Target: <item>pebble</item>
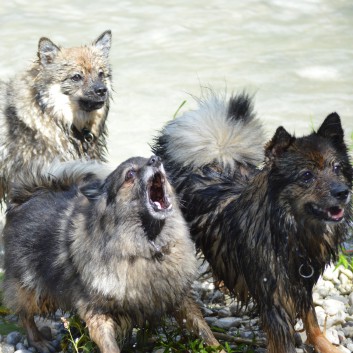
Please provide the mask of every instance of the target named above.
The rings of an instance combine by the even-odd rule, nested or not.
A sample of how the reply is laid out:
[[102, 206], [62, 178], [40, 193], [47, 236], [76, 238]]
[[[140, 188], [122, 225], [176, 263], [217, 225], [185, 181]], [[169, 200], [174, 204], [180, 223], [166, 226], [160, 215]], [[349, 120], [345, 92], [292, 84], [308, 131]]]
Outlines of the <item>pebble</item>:
[[6, 343], [0, 343], [0, 353], [14, 353], [15, 351], [15, 350], [14, 346]]
[[21, 350], [26, 350], [27, 347], [22, 343], [20, 342], [16, 344], [15, 349], [16, 351]]
[[22, 336], [20, 332], [15, 331], [10, 333], [9, 333], [6, 338], [6, 343], [10, 345], [15, 346], [21, 341], [22, 337]]
[[339, 311], [344, 311], [345, 309], [345, 304], [340, 301], [333, 299], [325, 299], [323, 302], [322, 306], [326, 313], [331, 316], [337, 315]]
[[[323, 275], [318, 281], [313, 290], [313, 299], [318, 320], [321, 329], [326, 328], [326, 337], [344, 353], [353, 353], [353, 272], [346, 269], [342, 266], [336, 267], [332, 265], [327, 267]], [[265, 335], [261, 329], [258, 317], [252, 315], [253, 303], [250, 302], [246, 309], [239, 307], [238, 303], [234, 300], [224, 291], [215, 289], [211, 280], [201, 280], [194, 283], [193, 290], [196, 300], [200, 305], [207, 324], [221, 328], [229, 335], [239, 335], [244, 338], [265, 338]], [[12, 332], [6, 336], [0, 336], [0, 353], [34, 353], [37, 351], [32, 347], [28, 347], [27, 339], [18, 332]], [[44, 321], [41, 326], [40, 331], [58, 346], [63, 332], [63, 327], [58, 318], [57, 321]], [[300, 353], [305, 351], [301, 343], [306, 341], [306, 332], [298, 332], [296, 339], [298, 347], [295, 352]], [[266, 349], [256, 348], [254, 353], [265, 353]], [[302, 322], [298, 322], [296, 326], [297, 331], [302, 328]], [[7, 319], [14, 322], [18, 319], [10, 315]], [[153, 353], [163, 353], [164, 349], [155, 349]]]
[[241, 319], [243, 318], [231, 317], [222, 317], [214, 322], [213, 325], [220, 328], [225, 329], [229, 329], [233, 327], [240, 327], [241, 324], [243, 320]]

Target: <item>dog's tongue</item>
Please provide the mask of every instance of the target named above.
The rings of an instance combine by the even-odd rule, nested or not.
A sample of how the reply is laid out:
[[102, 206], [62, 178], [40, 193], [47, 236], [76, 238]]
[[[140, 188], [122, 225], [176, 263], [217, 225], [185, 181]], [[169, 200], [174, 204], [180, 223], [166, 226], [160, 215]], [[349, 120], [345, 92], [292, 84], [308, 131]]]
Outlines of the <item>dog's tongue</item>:
[[338, 207], [333, 207], [328, 210], [328, 214], [329, 218], [334, 219], [332, 220], [338, 221], [342, 219], [344, 215], [344, 210]]
[[152, 202], [157, 206], [158, 209], [162, 209], [162, 208], [161, 204], [157, 201]]

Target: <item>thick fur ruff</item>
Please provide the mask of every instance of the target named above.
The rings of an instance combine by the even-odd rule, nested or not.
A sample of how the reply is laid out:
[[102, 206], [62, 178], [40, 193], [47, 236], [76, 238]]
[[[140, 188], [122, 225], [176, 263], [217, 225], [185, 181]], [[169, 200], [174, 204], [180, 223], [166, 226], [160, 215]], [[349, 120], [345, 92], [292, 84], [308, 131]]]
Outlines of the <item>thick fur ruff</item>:
[[263, 161], [263, 154], [262, 147], [265, 141], [262, 125], [255, 115], [250, 97], [245, 93], [231, 98], [228, 102], [224, 96], [211, 93], [198, 101], [199, 105], [197, 110], [187, 112], [165, 126], [154, 148], [163, 158], [167, 163], [172, 162], [180, 168], [195, 170], [209, 164], [213, 163], [229, 173], [239, 172], [239, 166], [245, 167], [257, 165]]
[[[194, 158], [192, 150], [175, 151], [169, 147], [172, 140], [179, 140], [187, 119], [187, 127], [197, 122], [198, 128], [194, 133], [210, 128], [208, 122], [210, 115], [217, 116], [213, 111], [205, 113], [202, 108], [198, 113], [192, 112], [170, 122], [162, 131], [153, 148], [154, 152], [164, 159], [167, 171], [173, 178], [173, 183], [180, 198], [183, 213], [189, 224], [192, 237], [209, 262], [216, 276], [223, 281], [232, 293], [245, 302], [251, 297], [257, 303], [263, 326], [268, 336], [268, 350], [272, 353], [294, 353], [294, 326], [296, 319], [302, 318], [310, 341], [319, 352], [338, 352], [321, 334], [316, 318], [312, 300], [312, 288], [327, 264], [337, 256], [338, 248], [344, 237], [352, 217], [351, 200], [352, 172], [339, 116], [335, 113], [328, 116], [317, 131], [301, 138], [290, 135], [283, 127], [278, 128], [273, 138], [265, 147], [264, 163], [261, 169], [255, 169], [253, 160], [236, 160], [234, 165], [247, 166], [246, 170], [234, 170], [230, 173], [223, 169], [222, 157], [215, 159], [211, 153], [203, 154], [201, 149], [200, 165], [186, 164]], [[244, 97], [230, 99], [230, 106], [241, 105]], [[244, 136], [234, 128], [231, 140], [236, 141], [239, 136]], [[239, 142], [239, 150], [234, 156], [244, 155], [240, 149], [246, 144]], [[215, 141], [203, 141], [204, 145], [215, 146]], [[225, 129], [225, 125], [217, 124], [217, 118], [213, 125]], [[223, 114], [228, 110], [223, 108], [219, 111]], [[184, 136], [191, 136], [188, 129]], [[253, 131], [256, 137], [259, 131]]]
[[8, 189], [8, 185], [21, 170], [28, 167], [34, 160], [39, 160], [49, 163], [57, 158], [63, 161], [77, 159], [93, 159], [104, 161], [106, 149], [106, 121], [111, 93], [111, 70], [109, 62], [109, 51], [111, 44], [111, 31], [106, 31], [90, 45], [81, 47], [63, 48], [59, 47], [47, 38], [40, 38], [38, 46], [38, 58], [28, 70], [19, 74], [8, 82], [0, 82], [0, 199], [4, 198]]
[[30, 343], [43, 353], [53, 350], [51, 344], [43, 339], [33, 320], [34, 314], [46, 314], [55, 312], [57, 308], [76, 311], [87, 324], [91, 337], [97, 344], [102, 353], [120, 353], [115, 337], [121, 339], [134, 324], [143, 324], [145, 320], [157, 321], [165, 314], [174, 314], [178, 320], [196, 332], [210, 344], [218, 344], [196, 305], [189, 295], [190, 286], [196, 275], [196, 260], [192, 241], [159, 158], [153, 156], [149, 159], [138, 157], [127, 160], [111, 173], [97, 163], [72, 162], [61, 165], [57, 163], [41, 172], [24, 174], [22, 181], [17, 181], [11, 190], [9, 207], [4, 228], [5, 260], [4, 298], [6, 305], [19, 315], [27, 332]]

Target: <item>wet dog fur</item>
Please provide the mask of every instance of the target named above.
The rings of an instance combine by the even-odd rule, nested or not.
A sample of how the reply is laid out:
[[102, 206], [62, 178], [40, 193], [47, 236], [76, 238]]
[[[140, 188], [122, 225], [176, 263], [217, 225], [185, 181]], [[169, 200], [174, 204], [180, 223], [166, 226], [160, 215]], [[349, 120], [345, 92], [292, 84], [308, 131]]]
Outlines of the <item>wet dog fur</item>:
[[66, 48], [57, 46], [48, 38], [40, 38], [38, 45], [38, 58], [27, 70], [19, 73], [7, 82], [0, 82], [0, 200], [4, 200], [9, 184], [22, 169], [27, 167], [35, 160], [51, 163], [56, 157], [64, 161], [78, 159], [86, 159], [105, 160], [106, 146], [106, 120], [109, 109], [109, 102], [111, 95], [111, 68], [109, 62], [109, 52], [111, 44], [111, 31], [103, 32], [92, 44], [86, 46]]
[[[283, 127], [279, 127], [271, 140], [267, 143], [263, 154], [263, 132], [261, 124], [255, 117], [250, 96], [244, 93], [227, 100], [212, 94], [199, 102], [199, 109], [187, 112], [167, 124], [156, 139], [152, 150], [164, 160], [166, 169], [177, 192], [183, 213], [190, 227], [192, 237], [210, 264], [216, 277], [223, 282], [232, 293], [246, 303], [251, 296], [257, 304], [263, 327], [267, 334], [269, 353], [295, 353], [294, 328], [297, 319], [303, 320], [309, 342], [318, 352], [331, 353], [340, 352], [322, 335], [317, 321], [312, 298], [312, 289], [328, 263], [335, 259], [352, 217], [351, 201], [352, 169], [344, 140], [344, 134], [338, 114], [332, 113], [324, 121], [318, 130], [299, 138], [288, 133]], [[263, 159], [262, 168], [255, 168]]]
[[88, 327], [90, 336], [102, 353], [120, 353], [116, 337], [120, 342], [133, 325], [142, 325], [145, 321], [158, 322], [164, 314], [173, 314], [179, 323], [203, 338], [207, 344], [219, 345], [190, 294], [190, 286], [196, 275], [196, 261], [193, 243], [159, 158], [153, 156], [149, 159], [138, 157], [129, 159], [109, 174], [101, 164], [73, 162], [61, 164], [56, 163], [40, 172], [25, 172], [11, 189], [9, 206], [4, 229], [5, 257], [4, 300], [6, 305], [19, 315], [26, 330], [30, 344], [42, 352], [54, 351], [53, 346], [43, 338], [34, 321], [34, 314], [46, 315], [55, 312], [57, 308], [76, 311]]

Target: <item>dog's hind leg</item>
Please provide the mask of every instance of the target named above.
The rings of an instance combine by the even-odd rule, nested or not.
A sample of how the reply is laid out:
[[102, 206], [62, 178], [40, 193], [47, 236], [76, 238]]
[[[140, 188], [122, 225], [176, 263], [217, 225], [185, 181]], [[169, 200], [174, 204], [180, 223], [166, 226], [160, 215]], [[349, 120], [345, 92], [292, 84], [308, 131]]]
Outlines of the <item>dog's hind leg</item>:
[[[200, 310], [196, 302], [189, 296], [185, 296], [184, 300], [178, 309], [174, 313], [175, 318], [181, 327], [186, 327], [189, 331], [194, 333], [204, 341], [207, 345], [212, 346], [220, 346], [220, 344], [214, 336], [210, 328], [204, 319]], [[225, 353], [223, 350], [220, 352]]]
[[332, 344], [324, 335], [321, 331], [316, 316], [315, 312], [313, 308], [311, 308], [303, 320], [307, 335], [307, 339], [309, 344], [313, 345], [316, 351], [322, 353], [342, 353], [339, 349], [332, 345]]
[[38, 329], [35, 323], [33, 315], [30, 315], [26, 313], [20, 313], [19, 316], [25, 329], [27, 333], [29, 344], [37, 349], [39, 352], [44, 353], [51, 353], [57, 351], [54, 347], [49, 341], [45, 339]]
[[91, 311], [79, 316], [85, 321], [88, 328], [91, 339], [96, 343], [101, 353], [120, 353], [121, 351], [117, 343], [116, 337], [123, 339], [126, 333], [130, 326], [130, 322], [127, 318], [123, 317], [119, 317], [117, 321], [116, 321], [110, 316], [106, 314]]

